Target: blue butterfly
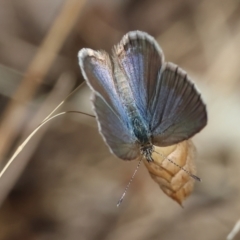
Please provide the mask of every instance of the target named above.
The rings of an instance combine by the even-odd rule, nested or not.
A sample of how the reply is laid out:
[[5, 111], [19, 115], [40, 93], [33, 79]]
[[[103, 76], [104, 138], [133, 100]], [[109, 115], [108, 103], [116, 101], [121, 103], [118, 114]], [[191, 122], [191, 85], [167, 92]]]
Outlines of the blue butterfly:
[[207, 123], [207, 116], [206, 107], [202, 100], [200, 95], [191, 81], [186, 72], [173, 63], [165, 62], [163, 52], [153, 37], [144, 32], [138, 31], [133, 31], [126, 34], [118, 45], [113, 48], [112, 57], [103, 51], [96, 51], [84, 48], [79, 53], [79, 62], [83, 76], [93, 92], [93, 104], [97, 119], [100, 133], [113, 154], [119, 158], [125, 160], [132, 160], [137, 158], [142, 155], [149, 161], [153, 161], [152, 156], [154, 149], [154, 145], [162, 147], [169, 146], [190, 138], [202, 129]]

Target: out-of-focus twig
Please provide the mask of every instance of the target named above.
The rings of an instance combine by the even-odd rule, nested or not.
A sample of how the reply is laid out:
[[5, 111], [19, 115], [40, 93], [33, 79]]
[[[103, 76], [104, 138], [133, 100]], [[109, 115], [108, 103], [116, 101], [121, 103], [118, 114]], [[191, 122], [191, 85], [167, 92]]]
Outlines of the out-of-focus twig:
[[[85, 0], [66, 0], [64, 5], [61, 11], [55, 20], [52, 26], [47, 35], [43, 41], [36, 55], [30, 64], [19, 87], [15, 93], [13, 99], [17, 99], [11, 101], [4, 112], [3, 119], [0, 125], [0, 158], [4, 157], [16, 135], [16, 130], [18, 129], [18, 125], [24, 117], [27, 108], [20, 108], [20, 106], [29, 102], [38, 87], [41, 83], [44, 77], [48, 71], [56, 56], [63, 44], [68, 35], [76, 22]], [[17, 110], [17, 117], [16, 115]]]

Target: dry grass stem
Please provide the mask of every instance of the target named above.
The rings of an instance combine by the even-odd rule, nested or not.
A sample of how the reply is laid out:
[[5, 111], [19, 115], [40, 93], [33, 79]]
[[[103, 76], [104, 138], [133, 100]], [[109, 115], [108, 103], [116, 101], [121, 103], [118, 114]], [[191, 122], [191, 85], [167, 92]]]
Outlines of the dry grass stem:
[[[1, 179], [0, 184], [0, 204], [1, 204], [24, 169], [28, 161], [38, 145], [48, 127], [46, 127], [40, 132], [32, 139], [33, 135], [39, 130], [42, 125], [38, 126], [41, 121], [58, 102], [68, 94], [71, 90], [74, 82], [72, 78], [67, 74], [63, 74], [59, 79], [56, 84], [54, 88], [40, 108], [34, 117], [29, 123], [27, 129], [23, 133], [22, 137], [19, 142], [19, 146], [2, 171], [1, 169], [0, 176]], [[25, 147], [28, 142], [29, 144], [27, 149], [21, 154], [12, 168], [8, 168], [10, 165]], [[5, 173], [4, 178], [1, 178], [4, 173]], [[29, 142], [30, 138], [32, 140]], [[6, 172], [7, 168], [9, 170]]]
[[[17, 134], [18, 124], [23, 119], [25, 114], [27, 110], [27, 107], [18, 108], [21, 106], [29, 102], [34, 94], [39, 85], [40, 85], [58, 53], [67, 37], [75, 24], [79, 16], [81, 10], [85, 1], [83, 0], [66, 0], [64, 4], [60, 13], [59, 13], [52, 26], [42, 43], [36, 55], [30, 64], [25, 74], [19, 87], [15, 93], [13, 99], [17, 99], [11, 101], [8, 105], [4, 113], [0, 127], [0, 158], [3, 158], [7, 152], [12, 142], [15, 138]], [[19, 113], [15, 116], [16, 111]]]

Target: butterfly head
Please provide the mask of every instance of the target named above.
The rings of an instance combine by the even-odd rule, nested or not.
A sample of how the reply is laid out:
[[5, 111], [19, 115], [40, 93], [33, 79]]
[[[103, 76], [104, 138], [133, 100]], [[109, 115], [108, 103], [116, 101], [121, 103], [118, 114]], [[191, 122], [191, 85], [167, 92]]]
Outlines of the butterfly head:
[[142, 155], [146, 158], [148, 162], [152, 162], [154, 161], [152, 157], [152, 152], [154, 151], [154, 147], [151, 143], [147, 143], [149, 144], [142, 145], [140, 150]]

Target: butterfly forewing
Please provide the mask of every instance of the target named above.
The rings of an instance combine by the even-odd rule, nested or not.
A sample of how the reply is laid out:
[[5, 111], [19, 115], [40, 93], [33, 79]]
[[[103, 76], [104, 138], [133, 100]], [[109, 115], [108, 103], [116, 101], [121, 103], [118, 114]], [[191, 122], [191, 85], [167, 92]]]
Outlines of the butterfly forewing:
[[124, 36], [120, 43], [115, 47], [113, 53], [120, 68], [125, 74], [129, 83], [131, 92], [133, 95], [135, 103], [142, 116], [147, 123], [151, 117], [152, 100], [156, 93], [156, 85], [158, 73], [164, 60], [164, 57], [162, 51], [156, 42], [153, 37], [143, 32], [137, 31], [133, 31], [135, 32], [130, 32]]
[[108, 104], [124, 121], [126, 117], [126, 115], [115, 88], [112, 64], [109, 56], [106, 52], [102, 51], [94, 51], [90, 49], [84, 48], [79, 53], [79, 61], [81, 68], [83, 74], [88, 84], [94, 92], [98, 92], [102, 96]]
[[161, 146], [168, 146], [182, 141], [188, 139], [201, 130], [207, 124], [207, 117], [206, 108], [198, 92], [186, 73], [177, 66], [171, 63], [165, 63], [161, 71], [160, 70], [157, 86], [157, 90], [155, 111], [153, 113], [150, 126], [153, 138], [152, 140], [154, 145]]

